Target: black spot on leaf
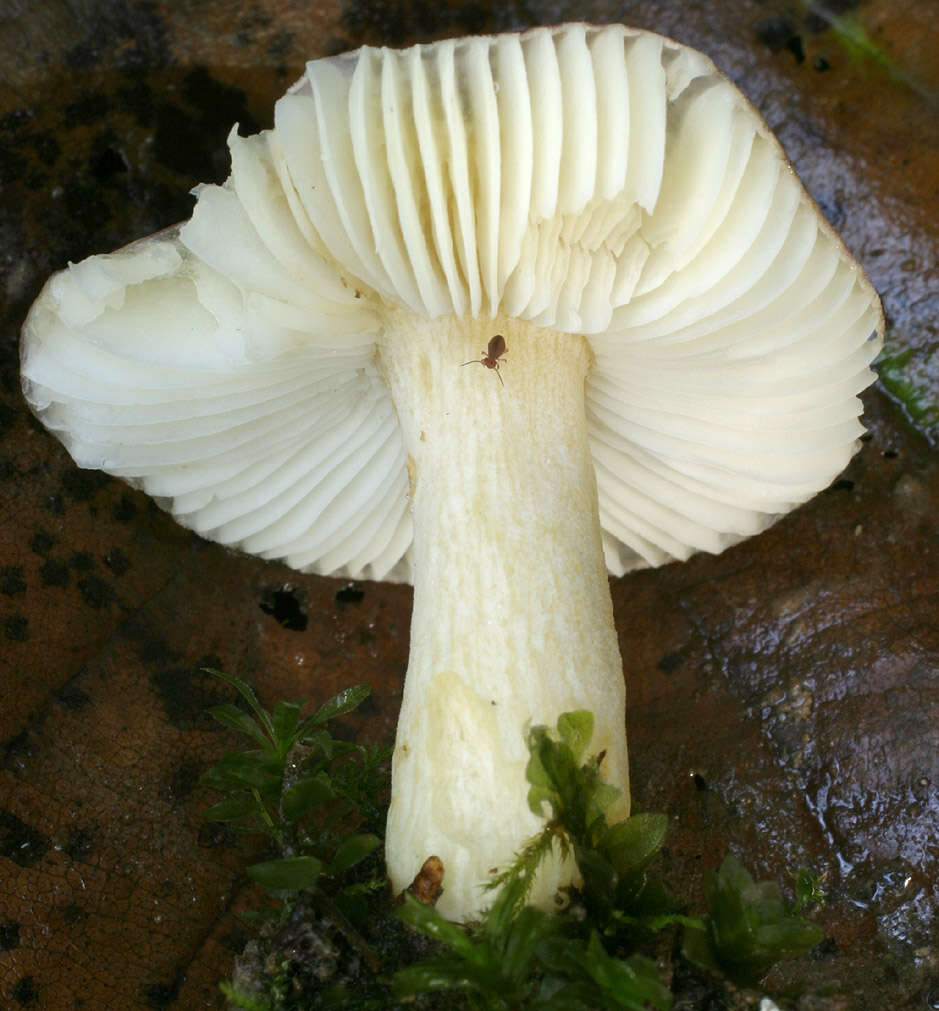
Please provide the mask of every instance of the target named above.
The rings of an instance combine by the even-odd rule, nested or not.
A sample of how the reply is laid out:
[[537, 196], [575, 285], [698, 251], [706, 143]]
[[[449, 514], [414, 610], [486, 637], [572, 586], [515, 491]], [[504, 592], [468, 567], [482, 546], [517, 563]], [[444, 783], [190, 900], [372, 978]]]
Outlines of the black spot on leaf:
[[7, 951], [14, 950], [19, 947], [20, 939], [20, 932], [21, 924], [14, 920], [8, 920], [0, 923], [0, 951]]
[[26, 583], [23, 574], [23, 570], [21, 566], [7, 566], [0, 569], [0, 592], [8, 596], [14, 596], [23, 594], [26, 590]]
[[145, 988], [144, 995], [147, 1007], [157, 1011], [163, 1011], [175, 1002], [178, 992], [178, 984], [174, 983], [165, 983], [153, 984]]
[[92, 828], [69, 826], [64, 851], [72, 861], [85, 861], [88, 855], [93, 851], [95, 843], [95, 832]]
[[55, 696], [56, 701], [66, 710], [77, 711], [84, 709], [91, 701], [89, 695], [80, 687], [79, 680], [83, 675], [79, 675], [65, 683]]
[[183, 759], [174, 769], [170, 778], [169, 789], [175, 801], [184, 801], [194, 791], [198, 783], [203, 767], [200, 763], [190, 759]]
[[90, 552], [80, 551], [72, 552], [69, 562], [70, 567], [76, 571], [82, 573], [87, 573], [93, 570], [95, 564], [94, 559]]
[[109, 482], [110, 477], [102, 472], [75, 468], [67, 471], [62, 478], [62, 487], [67, 494], [76, 500], [89, 500], [94, 493]]
[[62, 908], [61, 911], [64, 922], [69, 925], [73, 925], [85, 922], [89, 917], [88, 912], [78, 904], [72, 903]]
[[166, 667], [158, 663], [157, 672], [150, 677], [149, 682], [151, 689], [158, 697], [170, 722], [180, 729], [207, 728], [216, 724], [206, 712], [209, 707], [228, 701], [223, 684], [216, 678], [204, 671], [202, 667], [220, 667], [219, 663], [210, 659], [197, 665], [195, 669], [176, 666]]
[[672, 672], [678, 668], [683, 662], [683, 658], [678, 651], [673, 651], [666, 654], [656, 664], [656, 668], [667, 674]]
[[19, 866], [25, 868], [33, 866], [45, 855], [50, 845], [48, 837], [25, 823], [9, 811], [0, 810], [0, 855], [10, 859]]
[[27, 974], [19, 980], [12, 989], [11, 993], [14, 999], [23, 1007], [35, 1006], [39, 998], [39, 990], [32, 976]]
[[43, 530], [39, 530], [35, 532], [30, 540], [30, 549], [37, 554], [44, 555], [54, 547], [56, 543], [56, 537]]
[[4, 633], [6, 640], [14, 642], [25, 642], [30, 638], [30, 634], [28, 618], [21, 614], [14, 613], [6, 616], [4, 620]]
[[68, 566], [64, 563], [49, 558], [40, 568], [40, 576], [43, 586], [63, 587], [67, 585], [70, 579], [70, 571]]
[[244, 134], [256, 133], [260, 127], [248, 109], [245, 93], [240, 89], [216, 81], [205, 67], [197, 67], [185, 76], [180, 89], [181, 102], [164, 101], [156, 108], [156, 126], [154, 138], [154, 154], [161, 165], [194, 180], [221, 182], [228, 172], [229, 163], [225, 148], [225, 139], [233, 122], [238, 122]]
[[122, 495], [119, 500], [112, 508], [112, 515], [115, 520], [119, 522], [130, 522], [136, 516], [137, 508], [134, 502], [126, 495]]
[[127, 172], [128, 166], [122, 153], [114, 147], [106, 146], [100, 151], [93, 154], [90, 167], [93, 177], [103, 184], [110, 182], [115, 176]]
[[[809, 957], [814, 961], [822, 961], [830, 958], [838, 954], [840, 949], [835, 939], [831, 937], [826, 937], [809, 953]], [[939, 997], [939, 991], [937, 991], [937, 997]]]
[[335, 596], [335, 600], [340, 606], [350, 604], [360, 604], [364, 597], [364, 590], [355, 584], [351, 583], [337, 591]]
[[97, 610], [102, 608], [113, 602], [116, 598], [113, 589], [95, 574], [88, 574], [78, 580], [78, 586], [83, 599], [87, 605]]
[[153, 122], [155, 109], [153, 92], [150, 86], [144, 81], [136, 81], [130, 85], [118, 89], [117, 94], [122, 110], [130, 111], [134, 116], [138, 125], [146, 127], [151, 126]]
[[92, 125], [103, 119], [111, 109], [111, 101], [106, 95], [99, 93], [86, 93], [66, 105], [64, 111], [64, 123], [67, 128]]
[[28, 729], [24, 729], [18, 734], [11, 738], [3, 744], [2, 767], [15, 772], [24, 767], [24, 759], [33, 754]]
[[259, 606], [263, 612], [274, 617], [277, 622], [287, 629], [299, 631], [305, 630], [308, 623], [307, 606], [298, 589], [291, 584], [285, 584], [279, 588], [270, 588], [263, 590]]
[[795, 58], [797, 63], [801, 64], [805, 58], [802, 39], [797, 27], [793, 20], [786, 16], [778, 16], [764, 19], [757, 23], [755, 30], [757, 37], [771, 52], [777, 53], [787, 49]]
[[131, 567], [131, 563], [124, 552], [118, 547], [113, 547], [105, 556], [105, 563], [108, 567], [115, 575], [120, 576], [124, 575]]
[[29, 143], [36, 152], [38, 158], [45, 165], [50, 167], [55, 164], [61, 152], [61, 148], [58, 142], [52, 134], [48, 133], [39, 133], [29, 136]]

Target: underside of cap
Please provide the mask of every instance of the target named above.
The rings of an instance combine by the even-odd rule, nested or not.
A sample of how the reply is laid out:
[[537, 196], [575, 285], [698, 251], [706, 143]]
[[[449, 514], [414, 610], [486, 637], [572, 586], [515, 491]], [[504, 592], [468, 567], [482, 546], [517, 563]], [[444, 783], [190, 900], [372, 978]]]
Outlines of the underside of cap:
[[[268, 558], [287, 558], [295, 567], [370, 579], [409, 579], [408, 549], [412, 540], [405, 461], [393, 405], [373, 358], [377, 323], [366, 302], [338, 284], [329, 319], [308, 303], [320, 297], [311, 275], [292, 278], [271, 267], [269, 286], [240, 284], [232, 278], [263, 257], [256, 239], [226, 248], [235, 263], [219, 264], [212, 255], [203, 260], [172, 233], [107, 256], [93, 257], [51, 279], [24, 326], [22, 371], [26, 396], [45, 424], [58, 435], [80, 466], [106, 470], [147, 491], [188, 527], [209, 538]], [[292, 304], [276, 289], [295, 283]], [[204, 239], [195, 228], [195, 246]]]
[[758, 114], [704, 55], [648, 32], [574, 24], [516, 34], [453, 40], [403, 50], [367, 49], [316, 62], [276, 108], [274, 130], [251, 139], [231, 135], [232, 173], [225, 186], [201, 186], [193, 219], [178, 231], [72, 267], [50, 281], [23, 328], [23, 375], [27, 398], [81, 464], [126, 477], [162, 501], [182, 523], [213, 539], [312, 571], [368, 578], [408, 578], [410, 540], [406, 465], [394, 411], [373, 357], [388, 305], [425, 316], [516, 317], [553, 330], [589, 335], [595, 358], [585, 394], [607, 564], [613, 573], [723, 548], [761, 529], [830, 482], [849, 460], [861, 432], [859, 392], [868, 385], [883, 326], [878, 297], [803, 189]]

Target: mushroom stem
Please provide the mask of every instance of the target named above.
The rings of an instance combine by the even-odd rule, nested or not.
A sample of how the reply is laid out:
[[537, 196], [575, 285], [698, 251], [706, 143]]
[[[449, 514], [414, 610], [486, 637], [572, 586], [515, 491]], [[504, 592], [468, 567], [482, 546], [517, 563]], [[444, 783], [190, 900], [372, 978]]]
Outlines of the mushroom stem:
[[[379, 352], [403, 431], [410, 477], [414, 527], [413, 562], [414, 601], [409, 662], [394, 754], [386, 856], [394, 889], [405, 889], [431, 853], [442, 858], [446, 877], [438, 909], [452, 920], [470, 919], [488, 904], [481, 885], [542, 827], [527, 805], [525, 728], [536, 723], [552, 725], [565, 710], [590, 709], [596, 717], [592, 752], [604, 751], [603, 776], [625, 791], [614, 815], [629, 813], [624, 683], [601, 540], [595, 477], [586, 436], [584, 384], [591, 354], [584, 338], [501, 317], [486, 321], [445, 317], [430, 321], [398, 310], [389, 318]], [[532, 899], [544, 906], [577, 872], [556, 862], [536, 880]], [[501, 363], [504, 388], [488, 368], [460, 365], [479, 357], [495, 333], [504, 335], [508, 350]]]

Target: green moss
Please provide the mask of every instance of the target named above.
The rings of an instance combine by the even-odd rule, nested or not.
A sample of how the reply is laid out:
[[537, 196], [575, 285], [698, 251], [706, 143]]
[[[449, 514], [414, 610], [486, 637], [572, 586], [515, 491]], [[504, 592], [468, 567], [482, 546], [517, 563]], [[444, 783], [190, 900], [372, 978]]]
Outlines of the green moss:
[[[512, 865], [489, 883], [494, 902], [480, 922], [463, 927], [443, 920], [431, 903], [408, 894], [397, 905], [388, 893], [379, 847], [388, 783], [388, 753], [333, 738], [326, 724], [359, 704], [369, 694], [365, 685], [346, 690], [304, 720], [299, 703], [280, 702], [268, 712], [243, 681], [220, 674], [242, 701], [211, 707], [216, 721], [247, 736], [252, 748], [224, 756], [201, 780], [223, 795], [205, 816], [269, 839], [271, 857], [247, 869], [273, 900], [257, 938], [246, 946], [231, 983], [222, 988], [232, 1007], [250, 1011], [311, 1011], [334, 1008], [380, 1011], [399, 1007], [586, 1011], [597, 1008], [670, 1011], [684, 982], [696, 974], [754, 985], [777, 959], [805, 951], [819, 942], [822, 933], [799, 912], [820, 899], [818, 879], [804, 871], [795, 876], [795, 903], [787, 903], [776, 883], [756, 882], [733, 856], [706, 881], [707, 909], [693, 917], [657, 878], [653, 867], [666, 838], [667, 816], [643, 812], [610, 824], [607, 816], [621, 792], [600, 778], [600, 756], [585, 754], [593, 732], [593, 714], [583, 711], [562, 714], [555, 728], [536, 726], [527, 731], [529, 807], [545, 820], [542, 830], [521, 849]], [[554, 850], [574, 858], [583, 884], [559, 896], [559, 912], [550, 914], [525, 904], [540, 863]]]
[[899, 351], [882, 353], [875, 364], [882, 384], [893, 399], [899, 403], [909, 421], [932, 441], [939, 441], [939, 355], [936, 348], [909, 348]]

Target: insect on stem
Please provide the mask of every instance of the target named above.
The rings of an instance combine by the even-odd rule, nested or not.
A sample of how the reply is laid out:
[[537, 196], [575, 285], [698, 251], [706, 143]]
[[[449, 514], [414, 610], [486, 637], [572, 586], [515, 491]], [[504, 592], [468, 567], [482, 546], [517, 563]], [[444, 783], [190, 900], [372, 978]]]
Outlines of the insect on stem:
[[500, 373], [500, 359], [506, 355], [507, 349], [504, 336], [500, 334], [496, 334], [489, 340], [487, 349], [481, 352], [481, 358], [463, 363], [461, 367], [471, 364], [480, 364], [491, 370], [495, 370], [500, 382], [504, 386], [504, 382]]

